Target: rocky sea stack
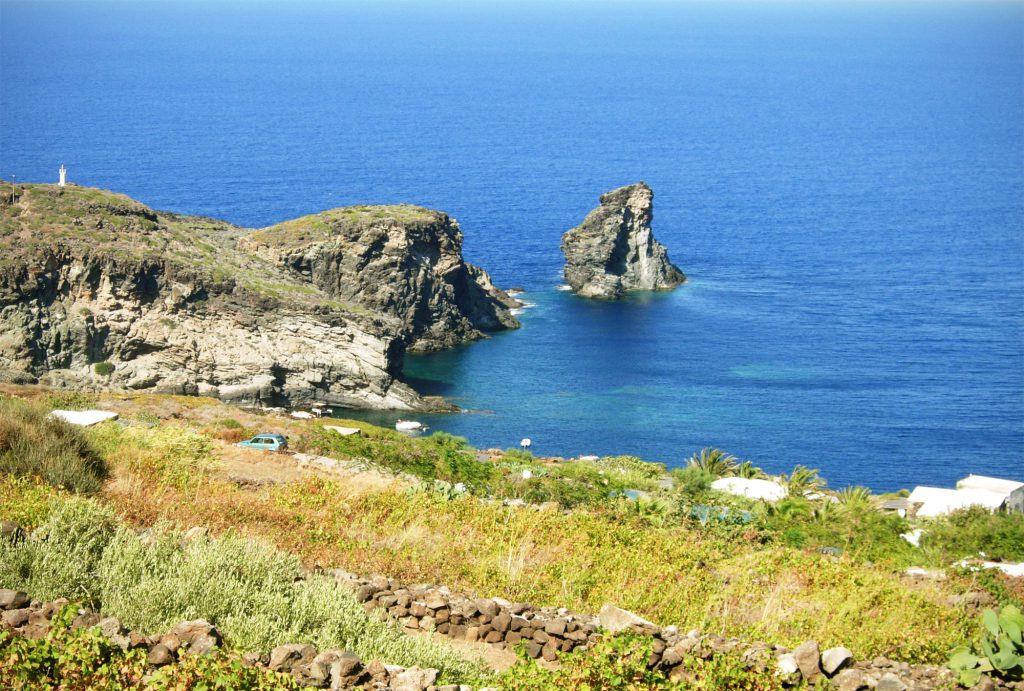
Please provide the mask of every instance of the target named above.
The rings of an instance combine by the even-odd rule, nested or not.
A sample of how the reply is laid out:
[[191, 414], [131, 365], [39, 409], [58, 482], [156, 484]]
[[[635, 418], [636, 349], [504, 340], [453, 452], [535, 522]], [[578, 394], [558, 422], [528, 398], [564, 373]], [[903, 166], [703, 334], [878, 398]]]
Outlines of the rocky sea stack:
[[434, 350], [483, 337], [485, 332], [519, 326], [509, 309], [519, 304], [493, 285], [485, 272], [461, 259], [462, 234], [457, 223], [443, 213], [409, 205], [344, 207], [253, 231], [216, 220], [155, 211], [125, 196], [93, 188], [4, 184], [0, 204], [0, 381], [47, 384], [89, 390], [133, 390], [206, 395], [241, 404], [306, 405], [316, 402], [355, 407], [419, 409], [433, 407], [399, 379], [405, 350]]
[[651, 230], [653, 192], [646, 183], [640, 182], [608, 192], [600, 197], [600, 206], [591, 211], [580, 225], [566, 232], [562, 238], [562, 251], [566, 258], [565, 277], [574, 292], [583, 297], [605, 299], [619, 299], [628, 291], [661, 291], [673, 289], [687, 280], [685, 275], [669, 261], [667, 250], [653, 236]]

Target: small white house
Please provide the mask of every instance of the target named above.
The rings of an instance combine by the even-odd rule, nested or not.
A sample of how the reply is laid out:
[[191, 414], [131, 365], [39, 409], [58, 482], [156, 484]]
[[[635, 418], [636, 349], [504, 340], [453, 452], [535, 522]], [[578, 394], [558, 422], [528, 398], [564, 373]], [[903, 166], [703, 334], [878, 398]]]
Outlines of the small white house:
[[1007, 511], [1024, 512], [1024, 482], [977, 475], [971, 474], [956, 483], [957, 490], [981, 490], [998, 493], [1005, 497], [1005, 507]]
[[907, 499], [910, 504], [920, 504], [916, 515], [920, 517], [933, 517], [948, 514], [959, 509], [975, 506], [981, 506], [993, 512], [1002, 507], [1006, 499], [1004, 494], [981, 489], [953, 489], [921, 486], [917, 486]]
[[739, 496], [773, 502], [781, 500], [788, 495], [788, 490], [778, 483], [770, 480], [733, 477], [724, 477], [711, 482], [711, 487], [716, 490]]

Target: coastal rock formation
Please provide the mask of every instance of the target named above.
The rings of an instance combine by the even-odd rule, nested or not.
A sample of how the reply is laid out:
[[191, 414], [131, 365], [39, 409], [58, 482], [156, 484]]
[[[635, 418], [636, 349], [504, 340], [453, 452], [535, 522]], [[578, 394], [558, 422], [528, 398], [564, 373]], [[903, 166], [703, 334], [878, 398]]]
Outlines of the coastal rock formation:
[[482, 337], [484, 332], [517, 327], [518, 323], [509, 311], [520, 304], [492, 284], [486, 272], [462, 260], [462, 234], [458, 224], [445, 213], [407, 205], [387, 207], [348, 207], [298, 219], [260, 230], [239, 240], [239, 247], [266, 259], [301, 280], [307, 281], [332, 298], [396, 317], [407, 329], [405, 336], [411, 350], [432, 352]]
[[493, 286], [485, 272], [461, 260], [461, 231], [445, 214], [415, 207], [352, 207], [252, 231], [214, 220], [157, 212], [124, 196], [89, 188], [21, 184], [0, 201], [0, 380], [96, 390], [133, 390], [206, 395], [241, 404], [306, 405], [315, 402], [354, 407], [424, 409], [432, 406], [399, 379], [406, 349], [432, 350], [483, 337], [485, 332], [519, 326], [508, 310], [518, 303]]
[[671, 290], [687, 280], [685, 275], [669, 261], [667, 250], [653, 236], [651, 230], [653, 192], [645, 183], [641, 182], [610, 191], [600, 197], [601, 205], [590, 212], [581, 224], [563, 234], [561, 247], [566, 259], [565, 278], [574, 292], [583, 297], [606, 299], [619, 299], [628, 291], [654, 291]]

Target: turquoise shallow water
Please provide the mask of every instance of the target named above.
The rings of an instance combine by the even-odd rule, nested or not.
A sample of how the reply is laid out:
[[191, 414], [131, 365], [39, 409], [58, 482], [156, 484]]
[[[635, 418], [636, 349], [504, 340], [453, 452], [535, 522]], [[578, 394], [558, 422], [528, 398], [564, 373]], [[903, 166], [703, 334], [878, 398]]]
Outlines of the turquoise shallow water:
[[[261, 225], [341, 204], [408, 201], [447, 210], [463, 223], [466, 256], [489, 270], [500, 285], [527, 288], [522, 330], [448, 352], [409, 359], [405, 372], [421, 391], [448, 395], [472, 413], [429, 419], [432, 427], [466, 435], [477, 445], [507, 447], [530, 435], [539, 454], [632, 453], [676, 465], [701, 446], [719, 446], [777, 472], [801, 463], [820, 468], [835, 486], [858, 482], [882, 490], [922, 483], [950, 484], [968, 471], [1024, 478], [1024, 4], [994, 2], [782, 2], [546, 4], [347, 3], [7, 2], [0, 4], [0, 177], [51, 181], [64, 161], [73, 181], [122, 191], [155, 207]], [[655, 190], [655, 233], [692, 280], [673, 294], [639, 296], [617, 304], [591, 303], [561, 291], [559, 235], [580, 220], [602, 191], [641, 179]]]

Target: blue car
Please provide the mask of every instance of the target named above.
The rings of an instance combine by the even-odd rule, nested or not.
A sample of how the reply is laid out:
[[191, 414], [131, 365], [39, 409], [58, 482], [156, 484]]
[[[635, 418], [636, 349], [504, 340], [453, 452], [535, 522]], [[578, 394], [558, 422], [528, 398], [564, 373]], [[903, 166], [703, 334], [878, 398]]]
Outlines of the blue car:
[[288, 444], [287, 440], [283, 435], [277, 434], [259, 434], [251, 439], [237, 443], [237, 446], [272, 451], [282, 451], [287, 449]]

